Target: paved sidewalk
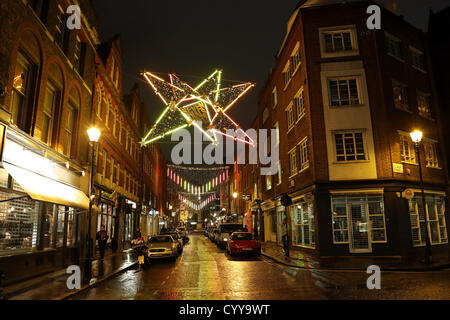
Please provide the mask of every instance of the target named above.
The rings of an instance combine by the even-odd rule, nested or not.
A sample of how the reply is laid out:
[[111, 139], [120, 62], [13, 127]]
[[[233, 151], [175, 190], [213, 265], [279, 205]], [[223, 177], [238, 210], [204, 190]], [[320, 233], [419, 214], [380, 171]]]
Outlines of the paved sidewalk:
[[68, 290], [66, 282], [69, 276], [65, 269], [33, 279], [13, 285], [4, 288], [3, 292], [6, 299], [11, 300], [59, 300], [64, 299], [85, 289], [101, 282], [118, 273], [134, 266], [138, 262], [133, 258], [131, 250], [121, 252], [109, 255], [102, 260], [94, 260], [92, 263], [92, 277], [89, 279], [83, 279], [84, 272], [84, 268], [80, 265], [82, 278], [81, 289], [77, 290]]
[[448, 259], [441, 259], [436, 261], [429, 265], [424, 264], [418, 261], [409, 261], [400, 257], [357, 257], [353, 256], [345, 257], [316, 257], [295, 249], [290, 249], [290, 257], [286, 257], [282, 248], [275, 243], [266, 243], [262, 243], [262, 254], [267, 257], [277, 262], [285, 265], [299, 268], [318, 269], [341, 270], [361, 270], [366, 271], [368, 266], [373, 265], [379, 266], [381, 270], [388, 271], [430, 271], [450, 268], [450, 264]]

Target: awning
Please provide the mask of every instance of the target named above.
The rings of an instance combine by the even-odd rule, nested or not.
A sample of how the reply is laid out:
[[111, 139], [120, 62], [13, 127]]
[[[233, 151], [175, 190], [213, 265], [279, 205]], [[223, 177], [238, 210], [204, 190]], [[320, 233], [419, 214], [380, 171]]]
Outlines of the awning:
[[[80, 208], [88, 210], [89, 208], [89, 199], [84, 192], [76, 188], [49, 178], [30, 171], [4, 162], [3, 166], [8, 172], [22, 187], [25, 191], [32, 199], [72, 207]], [[100, 211], [94, 204], [92, 207], [94, 211]]]

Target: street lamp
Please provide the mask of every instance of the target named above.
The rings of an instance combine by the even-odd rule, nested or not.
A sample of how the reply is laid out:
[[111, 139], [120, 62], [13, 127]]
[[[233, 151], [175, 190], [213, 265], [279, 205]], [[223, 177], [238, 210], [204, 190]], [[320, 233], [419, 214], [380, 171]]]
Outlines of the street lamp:
[[95, 151], [95, 147], [100, 137], [100, 132], [97, 128], [93, 127], [87, 130], [90, 142], [92, 142], [92, 152], [90, 170], [89, 196], [89, 211], [88, 234], [88, 247], [86, 265], [86, 272], [89, 277], [91, 273], [91, 266], [92, 262], [91, 257], [92, 244], [91, 233], [92, 208], [93, 199], [94, 197], [93, 193], [94, 171]]
[[422, 140], [423, 134], [421, 130], [416, 130], [412, 132], [411, 131], [410, 136], [412, 140], [415, 144], [415, 150], [417, 155], [419, 171], [420, 182], [421, 186], [422, 202], [422, 208], [424, 216], [425, 224], [425, 229], [426, 245], [425, 256], [423, 262], [426, 263], [432, 263], [432, 256], [431, 245], [429, 237], [428, 226], [428, 219], [426, 211], [426, 206], [424, 189], [424, 185], [422, 173], [420, 153], [420, 143]]

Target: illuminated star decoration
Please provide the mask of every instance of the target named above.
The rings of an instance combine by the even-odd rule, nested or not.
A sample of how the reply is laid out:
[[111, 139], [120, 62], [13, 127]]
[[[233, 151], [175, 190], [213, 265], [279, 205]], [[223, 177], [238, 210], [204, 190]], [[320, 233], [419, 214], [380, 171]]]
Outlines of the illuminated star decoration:
[[[245, 83], [236, 85], [232, 87], [226, 88], [221, 88], [222, 71], [217, 70], [212, 74], [193, 90], [203, 97], [202, 101], [207, 101], [210, 106], [214, 109], [215, 114], [210, 120], [210, 124], [207, 129], [211, 129], [216, 138], [216, 133], [228, 137], [235, 139], [237, 141], [254, 145], [254, 140], [249, 137], [240, 127], [226, 112], [255, 85], [251, 83]], [[234, 129], [236, 134], [232, 135], [225, 132], [228, 129]], [[238, 135], [239, 131], [243, 135]]]
[[[196, 127], [210, 140], [216, 143], [218, 142], [216, 133], [228, 137], [230, 137], [238, 141], [254, 145], [254, 142], [226, 112], [244, 95], [255, 85], [248, 83], [239, 84], [229, 88], [221, 88], [221, 79], [222, 71], [217, 70], [203, 81], [194, 89], [173, 74], [169, 74], [170, 83], [161, 78], [149, 72], [142, 73], [144, 77], [166, 106], [165, 109], [149, 132], [142, 141], [141, 144], [143, 146], [162, 138], [174, 132], [192, 125]], [[202, 123], [209, 123], [205, 131], [196, 121], [202, 121]], [[235, 135], [226, 134], [226, 129], [234, 129]], [[211, 131], [213, 136], [206, 131]], [[243, 134], [238, 136], [238, 132]]]
[[[170, 83], [161, 78], [149, 72], [144, 72], [142, 75], [152, 87], [155, 93], [162, 101], [166, 107], [146, 136], [142, 140], [141, 145], [144, 146], [148, 144], [189, 126], [193, 125], [205, 134], [212, 142], [216, 140], [209, 134], [198, 124], [194, 121], [201, 119], [202, 113], [208, 113], [210, 106], [204, 102], [192, 88], [187, 84], [183, 82], [174, 74], [169, 74]], [[202, 108], [207, 110], [203, 112]], [[209, 122], [212, 119], [208, 118]]]

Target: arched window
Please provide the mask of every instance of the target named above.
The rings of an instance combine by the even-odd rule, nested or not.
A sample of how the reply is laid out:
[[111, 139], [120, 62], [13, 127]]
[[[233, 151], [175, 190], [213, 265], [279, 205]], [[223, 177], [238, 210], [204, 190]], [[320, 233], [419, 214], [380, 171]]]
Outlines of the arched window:
[[63, 87], [63, 74], [61, 68], [54, 62], [49, 69], [48, 77], [45, 94], [43, 111], [42, 111], [41, 134], [41, 141], [47, 145], [51, 146], [53, 142], [54, 132], [56, 132], [57, 126], [55, 117], [58, 113], [58, 111], [61, 105], [61, 98]]
[[100, 83], [97, 87], [97, 102], [96, 115], [101, 119], [102, 104], [103, 98], [103, 89]]
[[70, 93], [69, 102], [65, 111], [63, 115], [63, 154], [73, 159], [75, 155], [78, 122], [78, 116], [80, 108], [80, 96], [78, 91], [74, 87]]
[[39, 44], [35, 36], [29, 31], [27, 31], [22, 34], [18, 51], [15, 68], [13, 76], [11, 103], [10, 107], [11, 117], [11, 122], [26, 132], [30, 133], [32, 117], [34, 107], [35, 93], [37, 82], [37, 76], [39, 67], [41, 63], [41, 52]]

